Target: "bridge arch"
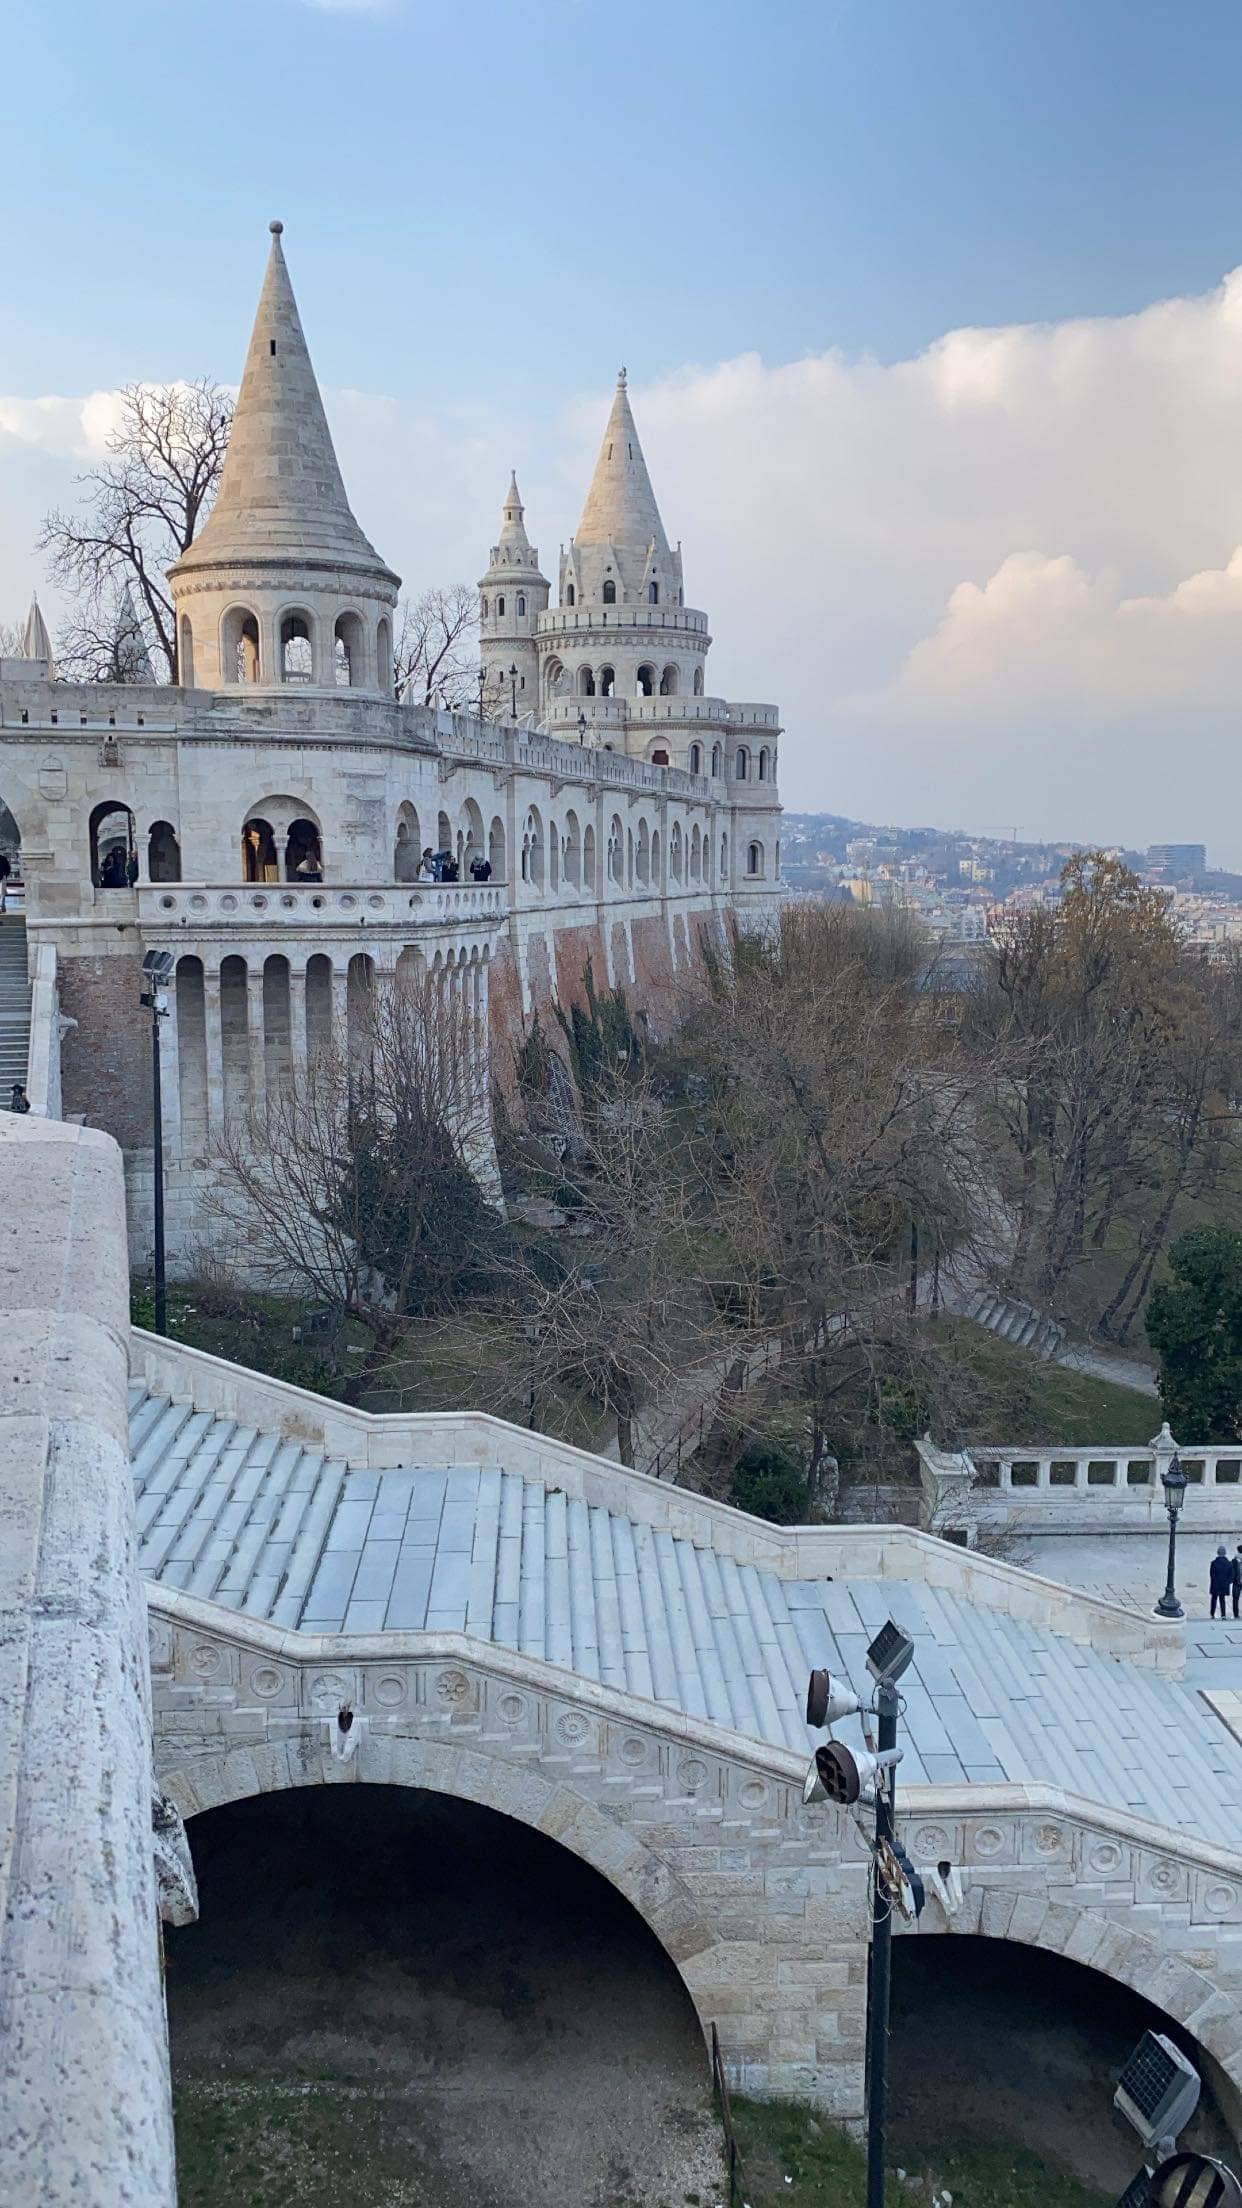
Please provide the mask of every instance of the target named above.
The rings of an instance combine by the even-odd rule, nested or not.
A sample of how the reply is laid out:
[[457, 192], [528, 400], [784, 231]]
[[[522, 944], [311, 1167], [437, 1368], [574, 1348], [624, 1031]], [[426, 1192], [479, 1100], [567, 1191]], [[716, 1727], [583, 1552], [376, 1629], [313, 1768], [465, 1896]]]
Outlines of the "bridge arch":
[[159, 1783], [190, 1823], [197, 1814], [270, 1792], [351, 1780], [359, 1784], [418, 1788], [489, 1808], [556, 1841], [600, 1875], [629, 1902], [662, 1947], [686, 1988], [708, 2040], [715, 2009], [710, 1954], [724, 1945], [721, 1933], [671, 1866], [632, 1831], [607, 1814], [562, 1776], [514, 1766], [473, 1741], [468, 1747], [420, 1736], [363, 1734], [354, 1761], [344, 1766], [331, 1755], [324, 1721], [321, 1745], [304, 1734], [276, 1750], [239, 1746], [222, 1755], [161, 1762]]

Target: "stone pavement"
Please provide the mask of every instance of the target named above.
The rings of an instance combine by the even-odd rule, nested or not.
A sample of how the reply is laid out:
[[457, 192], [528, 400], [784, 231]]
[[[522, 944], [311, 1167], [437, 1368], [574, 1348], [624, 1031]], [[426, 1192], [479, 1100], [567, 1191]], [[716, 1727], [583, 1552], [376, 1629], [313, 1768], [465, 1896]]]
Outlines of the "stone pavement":
[[[1164, 1587], [1167, 1561], [1167, 1533], [1138, 1531], [1129, 1533], [1018, 1537], [1011, 1561], [1062, 1584], [1090, 1592], [1139, 1611], [1151, 1610]], [[1242, 1688], [1242, 1621], [1210, 1619], [1207, 1572], [1221, 1536], [1180, 1533], [1177, 1548], [1177, 1588], [1187, 1616], [1187, 1685], [1196, 1688]], [[1226, 1544], [1232, 1550], [1242, 1538], [1242, 1524]]]

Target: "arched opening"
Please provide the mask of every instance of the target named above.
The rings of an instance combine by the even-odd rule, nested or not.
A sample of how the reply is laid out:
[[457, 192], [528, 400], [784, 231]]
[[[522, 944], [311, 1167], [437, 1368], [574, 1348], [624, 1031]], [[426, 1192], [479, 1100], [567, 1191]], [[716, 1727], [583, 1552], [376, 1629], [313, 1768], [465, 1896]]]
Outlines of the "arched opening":
[[308, 1057], [318, 1055], [328, 1050], [331, 1044], [333, 1015], [332, 988], [333, 973], [331, 960], [325, 953], [313, 953], [306, 962], [306, 1012]]
[[767, 780], [769, 776], [769, 749], [765, 746], [759, 750], [757, 766], [757, 779], [762, 782]]
[[291, 1000], [289, 959], [282, 954], [272, 954], [263, 963], [262, 985], [265, 1084], [269, 1095], [288, 1077], [291, 1063]]
[[710, 771], [712, 778], [719, 778], [721, 772], [722, 756], [720, 743], [716, 742], [712, 747]]
[[657, 605], [659, 602], [660, 591], [658, 582], [653, 580], [648, 584], [648, 602], [653, 605]]
[[749, 776], [749, 753], [747, 747], [739, 745], [735, 757], [735, 778], [739, 781], [746, 781]]
[[374, 961], [369, 954], [359, 952], [350, 957], [346, 980], [346, 1018], [347, 1026], [346, 1045], [351, 1064], [359, 1063], [364, 1052], [372, 1017], [375, 977]]
[[566, 817], [563, 853], [563, 872], [566, 885], [577, 888], [581, 885], [582, 861], [582, 842], [577, 813], [571, 808]]
[[136, 849], [134, 816], [127, 806], [118, 802], [106, 802], [94, 807], [89, 820], [90, 861], [92, 882], [98, 888], [111, 890], [131, 888], [137, 878], [138, 866]]
[[576, 602], [576, 591], [573, 583], [569, 583], [566, 587], [565, 596], [565, 604], [570, 607], [574, 606]]
[[614, 815], [610, 826], [607, 857], [607, 868], [609, 879], [617, 886], [624, 886], [624, 835], [620, 816]]
[[626, 836], [625, 886], [632, 890], [635, 876], [635, 861], [634, 836], [632, 827], [627, 827]]
[[582, 696], [594, 696], [596, 692], [595, 676], [592, 669], [588, 666], [581, 666], [578, 672], [578, 694]]
[[536, 808], [531, 808], [526, 818], [523, 837], [522, 876], [535, 889], [542, 890], [544, 886], [544, 837], [541, 816]]
[[550, 891], [555, 894], [560, 886], [561, 841], [556, 821], [551, 819], [548, 828], [548, 870]]
[[594, 827], [588, 823], [583, 833], [582, 854], [582, 885], [588, 893], [595, 894], [597, 889], [596, 874], [596, 841]]
[[282, 616], [280, 627], [281, 680], [287, 684], [311, 684], [315, 675], [311, 619], [309, 615], [301, 612], [292, 612]]
[[659, 692], [661, 696], [673, 696], [679, 693], [679, 675], [676, 666], [669, 664], [663, 668], [660, 679]]
[[249, 883], [266, 883], [279, 881], [279, 869], [275, 837], [271, 824], [267, 819], [259, 816], [253, 816], [243, 825], [241, 847], [243, 880]]
[[397, 884], [417, 881], [421, 860], [422, 845], [419, 818], [416, 807], [409, 801], [403, 801], [399, 807], [395, 836], [393, 863], [393, 879]]
[[747, 863], [746, 868], [747, 876], [751, 878], [762, 877], [764, 872], [764, 858], [763, 845], [758, 841], [751, 841], [747, 847]]
[[651, 752], [651, 764], [666, 768], [670, 763], [669, 754], [666, 748], [658, 747]]
[[682, 880], [683, 870], [683, 840], [680, 822], [674, 822], [669, 836], [669, 863], [672, 879], [679, 884]]
[[482, 620], [486, 621], [489, 616], [489, 602], [487, 596], [483, 595], [481, 599], [480, 610]]
[[690, 847], [690, 879], [697, 882], [701, 879], [702, 867], [702, 840], [699, 826], [695, 824], [693, 828]]
[[661, 854], [660, 832], [658, 828], [653, 828], [651, 835], [650, 878], [653, 886], [659, 887], [661, 882], [661, 872], [660, 868]]
[[518, 594], [516, 601], [516, 612], [519, 617], [525, 616], [527, 609], [526, 597], [522, 594]]
[[567, 677], [563, 662], [554, 655], [547, 662], [544, 673], [544, 684], [546, 697], [553, 698], [563, 694], [567, 686]]
[[176, 1029], [176, 1067], [182, 1157], [201, 1157], [207, 1144], [207, 1072], [204, 968], [198, 956], [184, 956], [177, 961], [175, 981]]
[[719, 875], [722, 882], [727, 881], [728, 867], [728, 839], [727, 834], [722, 834], [720, 845], [720, 854]]
[[202, 1904], [198, 1922], [166, 1933], [179, 2173], [186, 2197], [236, 2199], [239, 2170], [247, 2197], [285, 2199], [290, 2169], [316, 2199], [334, 2190], [344, 2169], [349, 2201], [412, 2200], [411, 2173], [436, 2172], [434, 2198], [446, 2208], [484, 2201], [503, 2208], [552, 2196], [577, 2201], [719, 2198], [719, 2123], [712, 2110], [701, 2026], [675, 1964], [631, 1901], [569, 1847], [495, 1809], [416, 1787], [360, 1784], [303, 1788], [232, 1803], [193, 1817], [189, 1827]]
[[639, 822], [634, 858], [634, 873], [639, 883], [645, 885], [649, 883], [651, 854], [650, 832], [647, 820], [643, 817]]
[[602, 587], [602, 602], [606, 605], [613, 605], [616, 601], [616, 582], [611, 578], [606, 578]]
[[689, 747], [689, 771], [696, 776], [702, 773], [703, 755], [702, 746], [696, 741]]
[[222, 959], [219, 971], [219, 1004], [221, 1047], [221, 1083], [224, 1112], [227, 1118], [245, 1113], [250, 1103], [249, 1063], [248, 970], [245, 958], [233, 952]]
[[614, 695], [616, 678], [614, 669], [610, 666], [605, 666], [600, 669], [599, 682], [599, 694], [604, 697], [610, 697]]
[[[1200, 2108], [1181, 2143], [1209, 2153], [1228, 2153], [1228, 2134], [1212, 2090], [1212, 2058], [1179, 2022], [1116, 1979], [1041, 1947], [957, 1933], [900, 1937], [894, 1944], [890, 2076], [893, 2082], [891, 2145], [900, 2161], [910, 2146], [925, 2145], [943, 2134], [945, 2109], [953, 2108], [953, 2132], [965, 2147], [1017, 2146], [1070, 2173], [1093, 2192], [1116, 2198], [1142, 2159], [1133, 2132], [1110, 2108], [1117, 2075], [1146, 2030], [1161, 2031], [1184, 2049], [1204, 2077]], [[935, 2064], [926, 2060], [929, 2046], [938, 2049]]]
[[260, 633], [256, 616], [245, 607], [234, 607], [225, 614], [222, 625], [221, 658], [221, 674], [224, 682], [247, 686], [256, 685], [261, 679]]
[[377, 625], [376, 638], [376, 672], [377, 686], [385, 696], [391, 695], [393, 687], [393, 655], [391, 622], [382, 616]]
[[654, 668], [648, 664], [644, 664], [638, 667], [636, 679], [638, 694], [645, 697], [650, 697], [655, 694], [656, 680]]
[[488, 856], [482, 816], [479, 806], [473, 798], [467, 798], [463, 811], [463, 828], [460, 835], [460, 848], [459, 863], [461, 880], [477, 880], [490, 878], [490, 860]]
[[285, 879], [290, 882], [317, 883], [323, 880], [322, 848], [319, 829], [315, 821], [302, 817], [291, 822], [285, 843]]
[[19, 824], [9, 808], [0, 799], [0, 914], [4, 911], [11, 898], [16, 903], [24, 902], [25, 889], [21, 853], [21, 833]]
[[178, 627], [178, 681], [181, 686], [191, 688], [194, 684], [193, 636], [191, 623], [188, 616], [182, 615]]
[[147, 855], [147, 876], [152, 883], [179, 883], [181, 879], [181, 857], [178, 839], [174, 828], [169, 822], [161, 820], [153, 823], [149, 831]]
[[488, 838], [488, 856], [492, 881], [503, 881], [505, 877], [505, 831], [502, 819], [497, 814], [491, 821]]
[[703, 695], [704, 689], [704, 673], [702, 667], [697, 667], [694, 672], [693, 683], [693, 694], [697, 696]]
[[334, 680], [337, 687], [364, 687], [366, 680], [365, 654], [366, 632], [362, 619], [357, 613], [347, 612], [338, 616], [334, 626]]

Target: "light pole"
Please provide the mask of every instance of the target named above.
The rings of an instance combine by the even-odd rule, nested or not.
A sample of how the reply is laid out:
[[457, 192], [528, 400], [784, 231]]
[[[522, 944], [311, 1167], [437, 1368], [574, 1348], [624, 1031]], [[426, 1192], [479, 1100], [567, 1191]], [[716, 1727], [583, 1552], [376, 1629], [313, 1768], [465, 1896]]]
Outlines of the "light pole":
[[511, 716], [514, 726], [517, 722], [516, 703], [517, 670], [515, 664], [511, 664], [509, 672], [511, 687]]
[[1180, 1619], [1185, 1614], [1176, 1593], [1176, 1535], [1178, 1518], [1188, 1483], [1187, 1476], [1181, 1466], [1179, 1456], [1175, 1453], [1167, 1465], [1161, 1468], [1161, 1477], [1169, 1526], [1166, 1586], [1155, 1607], [1155, 1615], [1171, 1619]]
[[140, 995], [140, 1003], [151, 1011], [153, 1134], [154, 1283], [155, 1332], [167, 1334], [165, 1251], [164, 1183], [160, 1038], [160, 1022], [168, 1014], [168, 998], [164, 988], [174, 968], [173, 955], [165, 951], [148, 950], [143, 957], [142, 970], [147, 986]]
[[481, 722], [483, 717], [484, 695], [487, 678], [487, 669], [481, 665], [478, 676], [478, 718]]
[[584, 744], [587, 727], [585, 712], [580, 708], [577, 723], [579, 745]]
[[[806, 1804], [827, 1799], [844, 1806], [857, 1802], [864, 1790], [875, 1792], [875, 1824], [868, 1985], [866, 2084], [867, 2162], [866, 2208], [884, 2208], [887, 2062], [891, 1982], [892, 1909], [907, 1863], [894, 1838], [895, 1767], [901, 1752], [896, 1743], [900, 1699], [896, 1685], [914, 1657], [914, 1640], [889, 1620], [867, 1650], [866, 1663], [876, 1686], [872, 1706], [878, 1721], [876, 1747], [856, 1754], [833, 1739], [817, 1750], [803, 1793]], [[812, 1672], [805, 1713], [809, 1726], [830, 1726], [836, 1718], [858, 1711], [861, 1703], [847, 1688], [834, 1691], [826, 1671]]]

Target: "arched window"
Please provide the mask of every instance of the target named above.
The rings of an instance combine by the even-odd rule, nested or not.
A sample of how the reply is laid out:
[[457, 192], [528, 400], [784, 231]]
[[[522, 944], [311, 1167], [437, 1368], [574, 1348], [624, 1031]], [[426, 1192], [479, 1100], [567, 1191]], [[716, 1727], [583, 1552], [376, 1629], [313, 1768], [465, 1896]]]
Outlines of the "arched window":
[[596, 685], [593, 670], [588, 666], [582, 666], [578, 672], [578, 695], [592, 697], [596, 695]]
[[737, 780], [744, 781], [748, 779], [749, 773], [749, 754], [746, 746], [741, 746], [737, 749], [735, 761], [735, 776]]
[[497, 597], [496, 604], [497, 617], [503, 617], [505, 612], [505, 597], [502, 595]]
[[339, 616], [334, 625], [334, 681], [337, 687], [359, 687], [365, 684], [365, 630], [360, 615], [348, 611]]
[[621, 820], [615, 814], [610, 825], [607, 856], [607, 868], [609, 879], [618, 886], [623, 885], [624, 857], [624, 838]]
[[481, 619], [486, 620], [489, 616], [489, 602], [487, 596], [483, 595], [481, 599]]
[[683, 842], [680, 822], [675, 821], [670, 831], [669, 844], [669, 858], [670, 872], [674, 881], [681, 883], [683, 870]]
[[261, 664], [259, 630], [256, 616], [243, 607], [234, 607], [225, 614], [222, 626], [221, 669], [223, 682], [249, 686], [257, 684], [261, 678]]
[[576, 591], [573, 583], [569, 583], [566, 587], [565, 596], [565, 602], [567, 606], [572, 607], [576, 604]]
[[667, 696], [677, 695], [679, 688], [678, 669], [672, 665], [666, 665], [662, 671], [659, 688], [660, 695]]
[[646, 818], [640, 819], [635, 850], [634, 869], [638, 881], [643, 884], [648, 884], [650, 877], [650, 861], [651, 857], [650, 834]]
[[650, 697], [655, 694], [656, 681], [654, 667], [644, 664], [637, 669], [637, 685], [639, 694], [645, 697]]
[[526, 599], [524, 595], [519, 594], [516, 603], [516, 611], [519, 616], [524, 616], [527, 610]]
[[179, 883], [181, 879], [181, 855], [175, 830], [169, 822], [161, 820], [153, 823], [149, 832], [147, 869], [148, 879], [153, 883]]
[[411, 883], [418, 879], [422, 848], [419, 816], [412, 802], [403, 801], [399, 807], [393, 858], [393, 878], [396, 883]]
[[694, 672], [693, 683], [693, 694], [697, 696], [703, 695], [704, 689], [704, 673], [702, 667], [697, 667]]
[[603, 584], [602, 593], [602, 600], [605, 605], [616, 604], [616, 584], [612, 578], [606, 578]]
[[193, 643], [191, 623], [188, 616], [182, 615], [179, 626], [178, 665], [177, 678], [180, 685], [189, 688], [194, 685]]
[[265, 817], [253, 816], [247, 819], [242, 832], [242, 878], [249, 883], [274, 882], [280, 880], [275, 838], [271, 824]]
[[615, 686], [615, 670], [610, 666], [605, 666], [600, 669], [599, 682], [599, 694], [604, 697], [610, 697], [614, 694]]
[[691, 744], [689, 751], [689, 770], [694, 776], [702, 773], [703, 755], [701, 745], [696, 742]]
[[550, 820], [548, 828], [548, 870], [550, 891], [555, 894], [560, 888], [561, 843], [559, 831], [555, 820]]
[[651, 581], [648, 586], [648, 602], [654, 606], [659, 603], [659, 584], [655, 581]]
[[696, 822], [693, 829], [690, 847], [689, 873], [691, 881], [697, 881], [701, 878], [702, 864], [702, 841], [700, 829]]
[[579, 887], [581, 883], [582, 865], [582, 842], [578, 818], [574, 809], [569, 809], [566, 818], [563, 857], [563, 875], [566, 886]]
[[541, 817], [536, 808], [531, 808], [526, 819], [523, 837], [522, 864], [522, 878], [541, 891], [544, 883], [544, 843]]
[[764, 871], [762, 843], [753, 841], [748, 844], [747, 851], [747, 863], [746, 870], [749, 878], [762, 877]]
[[91, 875], [94, 886], [104, 889], [127, 889], [132, 887], [138, 876], [134, 816], [123, 803], [106, 802], [94, 807], [89, 820], [89, 834]]
[[315, 677], [310, 624], [306, 615], [297, 612], [284, 615], [280, 625], [281, 679], [288, 684], [310, 684]]
[[378, 621], [376, 635], [376, 674], [377, 686], [385, 696], [391, 696], [393, 688], [393, 677], [394, 673], [393, 658], [392, 631], [390, 621], [385, 617]]
[[491, 870], [491, 879], [499, 881], [505, 879], [505, 832], [503, 822], [500, 816], [494, 816], [490, 825], [488, 840], [488, 859]]
[[712, 746], [710, 771], [712, 778], [719, 778], [721, 771], [721, 747], [718, 742]]
[[651, 764], [666, 768], [669, 764], [669, 754], [665, 748], [656, 748], [651, 755]]
[[285, 879], [290, 882], [315, 883], [323, 881], [322, 854], [319, 828], [313, 821], [299, 817], [290, 823], [285, 846]]
[[584, 830], [582, 852], [582, 886], [592, 895], [596, 890], [596, 847], [594, 827], [588, 824]]
[[760, 749], [758, 757], [757, 777], [760, 782], [768, 780], [769, 758], [769, 749], [765, 746]]
[[728, 865], [728, 841], [727, 834], [722, 834], [720, 848], [720, 878], [723, 882], [727, 879]]

